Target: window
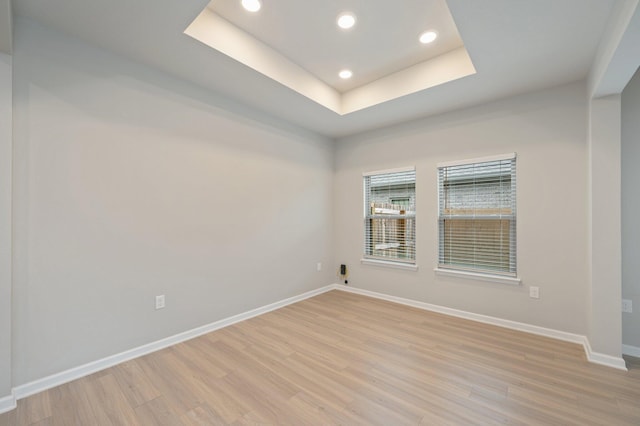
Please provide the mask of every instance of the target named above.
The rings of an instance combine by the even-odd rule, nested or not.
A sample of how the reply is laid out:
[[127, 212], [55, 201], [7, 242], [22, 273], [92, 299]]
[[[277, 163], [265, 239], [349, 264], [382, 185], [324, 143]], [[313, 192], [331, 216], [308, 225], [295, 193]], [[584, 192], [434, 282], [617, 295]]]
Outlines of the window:
[[515, 153], [499, 157], [479, 159], [439, 165], [438, 170], [439, 204], [439, 255], [438, 268], [497, 275], [516, 276], [516, 180]]
[[374, 259], [405, 263], [415, 263], [415, 168], [364, 174], [365, 233], [364, 252], [365, 259]]

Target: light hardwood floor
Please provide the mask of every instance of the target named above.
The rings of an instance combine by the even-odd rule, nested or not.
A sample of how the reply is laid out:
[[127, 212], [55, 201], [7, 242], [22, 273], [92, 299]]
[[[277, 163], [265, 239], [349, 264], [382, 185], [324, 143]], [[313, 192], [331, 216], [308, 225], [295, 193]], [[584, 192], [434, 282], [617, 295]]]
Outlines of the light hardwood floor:
[[640, 425], [640, 363], [630, 357], [628, 373], [588, 363], [580, 346], [451, 317], [339, 291], [332, 291], [109, 369], [19, 401], [17, 409], [0, 416], [0, 425], [177, 425], [266, 424], [319, 425], [342, 424], [419, 425], [556, 424]]

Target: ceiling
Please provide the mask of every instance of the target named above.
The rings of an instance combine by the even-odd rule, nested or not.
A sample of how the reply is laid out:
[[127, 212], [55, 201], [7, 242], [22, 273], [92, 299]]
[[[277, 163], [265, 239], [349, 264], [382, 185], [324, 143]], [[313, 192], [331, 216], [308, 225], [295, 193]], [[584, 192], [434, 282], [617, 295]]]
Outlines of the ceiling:
[[[214, 0], [207, 6], [210, 10], [279, 52], [341, 93], [464, 46], [445, 0], [405, 0], [402, 7], [398, 7], [398, 3], [385, 0], [325, 0], [312, 7], [306, 2], [298, 0], [266, 0], [261, 10], [254, 13], [246, 11], [239, 1]], [[337, 16], [350, 11], [356, 18], [356, 24], [353, 28], [345, 30], [336, 25]], [[419, 43], [419, 35], [426, 30], [436, 30], [439, 36], [436, 41], [427, 45]], [[342, 68], [350, 69], [355, 73], [351, 79], [343, 80], [337, 75]], [[403, 25], [391, 26], [388, 22], [399, 22]]]
[[[213, 0], [184, 33], [340, 115], [348, 114], [410, 94], [474, 74], [475, 69], [460, 37], [444, 0], [405, 0], [404, 9], [385, 0], [368, 0], [365, 5], [358, 1], [332, 0], [324, 1], [312, 10], [302, 2], [291, 0], [268, 0], [259, 12], [247, 12], [237, 0]], [[346, 30], [337, 27], [336, 18], [344, 14], [346, 10], [358, 19], [356, 26]], [[419, 43], [419, 35], [427, 30], [433, 30], [440, 34], [437, 40], [427, 45]], [[344, 80], [337, 75], [342, 68], [353, 72], [352, 78]], [[387, 26], [387, 22], [397, 22], [403, 25]]]
[[[594, 60], [615, 0], [485, 0], [481, 1], [447, 0], [448, 13], [439, 1], [329, 0], [312, 5], [294, 0], [263, 0], [263, 10], [250, 17], [242, 15], [234, 0], [214, 0], [210, 8], [207, 0], [20, 0], [14, 2], [14, 13], [166, 72], [269, 115], [331, 138], [336, 138], [538, 89], [551, 87], [585, 78]], [[223, 19], [294, 63], [338, 95], [331, 94], [335, 108], [329, 108], [288, 84], [278, 81], [183, 33], [202, 12], [211, 8]], [[388, 95], [394, 86], [413, 85], [413, 75], [401, 72], [432, 60], [429, 49], [441, 55], [462, 42], [476, 73], [422, 89], [409, 88], [399, 96]], [[432, 12], [446, 21], [449, 14], [459, 35], [443, 38], [442, 45], [422, 46], [416, 43], [417, 32], [439, 24], [431, 20]], [[359, 17], [356, 26], [345, 35], [336, 31], [335, 18], [338, 9], [355, 11]], [[335, 68], [346, 61], [354, 70], [353, 84], [335, 80]], [[379, 96], [369, 106], [362, 102], [371, 96]], [[360, 90], [375, 84], [375, 92]], [[342, 111], [345, 102], [352, 102], [353, 106]], [[384, 80], [395, 73], [396, 79]]]

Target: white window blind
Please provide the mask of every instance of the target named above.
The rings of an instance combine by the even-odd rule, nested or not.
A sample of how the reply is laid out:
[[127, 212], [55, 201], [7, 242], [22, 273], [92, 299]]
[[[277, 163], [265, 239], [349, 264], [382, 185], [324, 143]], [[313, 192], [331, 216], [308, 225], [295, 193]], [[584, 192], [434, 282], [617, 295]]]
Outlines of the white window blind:
[[515, 153], [498, 159], [471, 161], [445, 165], [438, 167], [439, 207], [439, 268], [463, 270], [483, 273], [516, 276], [516, 160]]
[[365, 258], [408, 263], [415, 263], [415, 230], [416, 220], [415, 197], [415, 169], [397, 171], [373, 173], [364, 175], [365, 232], [364, 251]]

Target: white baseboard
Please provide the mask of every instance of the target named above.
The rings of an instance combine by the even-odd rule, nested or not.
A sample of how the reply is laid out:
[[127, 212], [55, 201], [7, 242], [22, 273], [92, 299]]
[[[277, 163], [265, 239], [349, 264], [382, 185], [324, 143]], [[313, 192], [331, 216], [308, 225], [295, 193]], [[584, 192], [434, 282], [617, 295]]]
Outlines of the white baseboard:
[[[101, 359], [15, 387], [12, 398], [15, 406], [15, 401], [46, 390], [97, 372], [113, 366], [197, 337], [202, 335], [269, 312], [323, 293], [331, 290], [333, 286], [326, 286], [321, 288], [314, 290], [230, 317], [165, 338], [130, 350]], [[4, 400], [0, 398], [0, 410]]]
[[585, 351], [586, 355], [589, 362], [615, 368], [620, 370], [627, 371], [626, 364], [625, 360], [621, 357], [617, 357], [601, 353], [593, 352], [589, 340], [585, 335], [583, 344]]
[[591, 362], [626, 371], [626, 365], [624, 359], [604, 354], [593, 352], [586, 336], [570, 333], [514, 321], [483, 315], [417, 301], [338, 284], [334, 284], [331, 288], [339, 290], [367, 296], [430, 311], [511, 329], [578, 344], [583, 345], [588, 361]]
[[[337, 290], [349, 292], [457, 317], [539, 335], [583, 345], [589, 361], [618, 369], [627, 370], [623, 359], [608, 355], [592, 352], [588, 339], [584, 336], [493, 317], [463, 311], [431, 304], [337, 284], [332, 284], [286, 299], [199, 327], [117, 354], [76, 367], [15, 387], [10, 396], [0, 398], [0, 413], [10, 411], [16, 407], [16, 401], [29, 396], [100, 371], [113, 366], [194, 338], [202, 335], [298, 302], [332, 290]], [[634, 356], [640, 356], [640, 348], [625, 345], [624, 353]]]
[[633, 346], [629, 345], [624, 345], [623, 343], [622, 348], [622, 354], [640, 358], [640, 347]]
[[16, 399], [14, 395], [10, 395], [0, 399], [0, 414], [10, 411], [16, 408], [17, 404]]

